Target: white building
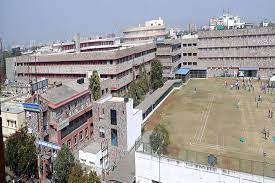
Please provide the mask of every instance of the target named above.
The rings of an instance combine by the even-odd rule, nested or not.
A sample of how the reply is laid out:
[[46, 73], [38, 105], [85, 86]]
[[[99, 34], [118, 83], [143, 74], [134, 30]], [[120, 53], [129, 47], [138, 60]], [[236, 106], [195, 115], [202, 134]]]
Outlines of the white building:
[[129, 28], [123, 31], [123, 39], [122, 37], [123, 44], [129, 44], [127, 45], [136, 44], [142, 44], [150, 42], [153, 42], [153, 40], [158, 38], [162, 38], [164, 39], [167, 34], [166, 29], [164, 22], [160, 17], [158, 20], [154, 20], [146, 21], [144, 25], [145, 26], [138, 25], [140, 26], [136, 27]]
[[136, 151], [135, 154], [135, 171], [136, 183], [185, 183], [183, 182], [190, 183], [257, 183], [274, 183], [275, 179], [269, 177], [265, 177], [251, 174], [238, 172], [219, 168], [207, 166], [189, 162], [183, 161], [178, 160], [166, 157], [160, 157], [147, 153]]
[[[107, 159], [105, 159], [102, 157], [106, 156], [106, 152], [108, 151], [102, 151], [101, 146], [101, 145], [97, 143], [93, 143], [80, 150], [79, 151], [79, 160], [81, 164], [83, 164], [96, 171], [98, 175], [101, 175], [102, 171], [105, 167], [108, 167], [108, 163]], [[103, 158], [104, 160], [104, 162], [103, 163]]]
[[1, 110], [2, 124], [2, 128], [4, 140], [6, 140], [7, 137], [14, 133], [26, 124], [24, 124], [25, 114], [24, 109], [16, 104], [4, 103], [5, 104], [1, 104]]
[[210, 19], [209, 24], [209, 28], [210, 30], [229, 29], [233, 29], [244, 28], [245, 24], [245, 22], [241, 22], [241, 18], [238, 16], [234, 16], [228, 13], [224, 13], [223, 16], [222, 16], [218, 18], [214, 17]]

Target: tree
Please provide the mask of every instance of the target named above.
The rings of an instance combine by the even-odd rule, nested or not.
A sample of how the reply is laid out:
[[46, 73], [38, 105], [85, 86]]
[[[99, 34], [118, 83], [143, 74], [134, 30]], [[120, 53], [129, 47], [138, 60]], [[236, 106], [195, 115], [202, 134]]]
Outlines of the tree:
[[94, 100], [98, 100], [101, 96], [101, 90], [100, 83], [100, 79], [98, 74], [97, 71], [94, 70], [92, 76], [91, 75], [89, 82], [90, 80], [89, 87], [91, 91], [92, 95], [92, 96]]
[[27, 128], [25, 127], [16, 132], [7, 138], [6, 145], [5, 153], [7, 166], [9, 166], [14, 173], [18, 176], [26, 176], [31, 177], [32, 175], [36, 175], [37, 171], [37, 153], [35, 143], [35, 137], [27, 133]]
[[68, 183], [82, 183], [84, 180], [83, 172], [79, 163], [77, 163], [73, 166], [68, 178]]
[[154, 129], [151, 135], [150, 136], [150, 144], [154, 153], [160, 154], [164, 154], [166, 151], [166, 149], [170, 142], [169, 141], [169, 134], [167, 130], [163, 125], [159, 124], [154, 128]]
[[100, 177], [97, 175], [96, 171], [92, 170], [91, 170], [87, 177], [87, 181], [84, 183], [101, 183]]
[[57, 180], [57, 182], [63, 183], [67, 182], [68, 175], [69, 175], [71, 171], [75, 164], [74, 160], [75, 160], [73, 155], [67, 146], [63, 144], [60, 151], [59, 152], [54, 164], [55, 173]]
[[144, 66], [140, 66], [139, 69], [139, 77], [129, 85], [129, 90], [127, 96], [131, 98], [133, 98], [134, 102], [134, 106], [136, 106], [141, 102], [144, 100], [145, 94], [149, 92], [149, 80], [148, 82], [146, 71]]
[[139, 76], [137, 84], [139, 88], [140, 87], [141, 88], [144, 95], [148, 92], [149, 92], [149, 82], [148, 80], [146, 71], [144, 66], [140, 66], [139, 69]]
[[163, 86], [163, 75], [162, 77], [163, 71], [163, 67], [159, 60], [154, 60], [151, 64], [151, 76], [150, 83], [153, 90], [155, 90]]

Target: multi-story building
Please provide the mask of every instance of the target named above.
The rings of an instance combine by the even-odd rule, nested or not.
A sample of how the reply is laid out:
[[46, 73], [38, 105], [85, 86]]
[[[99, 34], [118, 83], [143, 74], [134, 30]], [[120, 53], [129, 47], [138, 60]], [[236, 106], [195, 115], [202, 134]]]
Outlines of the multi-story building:
[[193, 69], [197, 68], [197, 36], [195, 35], [185, 35], [180, 38], [174, 39], [167, 39], [159, 41], [157, 41], [157, 47], [156, 58], [162, 63], [163, 67], [163, 77], [165, 77], [169, 79], [175, 78], [175, 75], [178, 69], [182, 67], [195, 68]]
[[[27, 100], [28, 103], [37, 103], [38, 99], [40, 106], [40, 112], [36, 113], [31, 112], [27, 112], [26, 118], [29, 129], [30, 129], [36, 133], [39, 126], [40, 137], [44, 140], [60, 145], [63, 144], [67, 144], [69, 148], [76, 149], [82, 144], [86, 142], [91, 138], [93, 131], [93, 122], [92, 118], [93, 116], [92, 101], [90, 93], [88, 86], [88, 82], [83, 78], [81, 79], [65, 82], [59, 84], [55, 87], [49, 89], [42, 93], [33, 95], [30, 99]], [[102, 80], [101, 82], [102, 96], [110, 94], [110, 85], [111, 80]]]
[[126, 29], [123, 32], [122, 42], [125, 44], [142, 44], [150, 42], [153, 42], [154, 39], [159, 39], [157, 38], [164, 39], [165, 37], [168, 33], [166, 30], [166, 27], [163, 20], [160, 17], [158, 20], [154, 20], [146, 21], [144, 26], [139, 25], [138, 27], [134, 27]]
[[7, 72], [12, 74], [7, 74], [7, 76], [11, 76], [10, 80], [14, 79], [12, 76], [15, 72], [16, 76], [15, 80], [27, 82], [36, 78], [48, 78], [50, 84], [58, 81], [62, 81], [72, 79], [76, 79], [80, 77], [86, 77], [89, 71], [97, 70], [101, 78], [108, 78], [113, 81], [111, 89], [113, 93], [119, 94], [127, 91], [128, 85], [136, 78], [139, 73], [139, 66], [144, 65], [149, 74], [152, 61], [155, 58], [156, 48], [155, 44], [148, 44], [144, 45], [108, 51], [98, 51], [81, 53], [71, 53], [48, 55], [40, 55], [36, 56], [34, 55], [28, 56], [26, 55], [10, 59], [14, 62], [15, 67], [11, 66]]
[[209, 22], [209, 29], [211, 30], [215, 30], [232, 29], [237, 29], [244, 28], [245, 26], [245, 22], [241, 22], [241, 18], [237, 16], [235, 16], [231, 15], [228, 11], [228, 13], [224, 13], [223, 16], [219, 17], [220, 18], [215, 17], [211, 18]]
[[142, 111], [138, 109], [133, 109], [133, 99], [117, 97], [113, 97], [111, 95], [104, 97], [94, 103], [94, 139], [96, 143], [103, 144], [108, 148], [108, 158], [111, 165], [118, 161], [121, 157], [125, 155], [134, 146], [135, 142], [141, 134], [142, 115]]
[[176, 71], [181, 67], [182, 63], [182, 40], [180, 39], [169, 39], [171, 40], [167, 40], [159, 41], [157, 42], [157, 46], [156, 59], [160, 61], [163, 67], [163, 77], [168, 78], [174, 78], [175, 74]]
[[261, 76], [265, 77], [272, 76], [274, 72], [275, 66], [275, 27], [265, 27], [263, 28], [239, 29], [230, 30], [208, 31], [200, 31], [198, 34], [198, 65], [199, 67], [207, 69], [207, 75], [211, 77], [216, 76], [224, 75], [225, 72], [232, 75], [236, 75], [242, 71], [245, 76], [252, 77]]
[[1, 104], [1, 109], [2, 125], [2, 129], [4, 140], [10, 135], [14, 133], [25, 125], [25, 113], [23, 108], [17, 105], [14, 104], [16, 103], [3, 103], [5, 104]]
[[68, 42], [56, 43], [52, 45], [53, 52], [60, 52], [73, 53], [78, 51], [79, 52], [98, 51], [104, 51], [116, 49], [120, 47], [121, 47], [120, 40], [120, 38], [104, 38], [90, 39], [80, 40], [77, 35], [74, 39], [74, 41]]

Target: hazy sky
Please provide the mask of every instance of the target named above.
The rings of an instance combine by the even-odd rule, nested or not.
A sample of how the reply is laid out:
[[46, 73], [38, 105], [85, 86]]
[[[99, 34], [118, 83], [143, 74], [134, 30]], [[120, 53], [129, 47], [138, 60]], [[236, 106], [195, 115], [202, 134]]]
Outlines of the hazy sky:
[[195, 23], [198, 25], [204, 25], [208, 24], [208, 19], [212, 16], [218, 16], [222, 14], [223, 9], [229, 9], [234, 14], [238, 15], [251, 22], [258, 22], [265, 18], [275, 20], [275, 0], [0, 0], [0, 36], [6, 44], [25, 43], [29, 43], [29, 40], [35, 40], [39, 41], [48, 40], [58, 40], [71, 39], [76, 31], [83, 36], [104, 34], [113, 32], [118, 34], [126, 27], [135, 26], [149, 19], [154, 19], [160, 17], [164, 19], [166, 24], [170, 27], [174, 27], [185, 28], [187, 23]]

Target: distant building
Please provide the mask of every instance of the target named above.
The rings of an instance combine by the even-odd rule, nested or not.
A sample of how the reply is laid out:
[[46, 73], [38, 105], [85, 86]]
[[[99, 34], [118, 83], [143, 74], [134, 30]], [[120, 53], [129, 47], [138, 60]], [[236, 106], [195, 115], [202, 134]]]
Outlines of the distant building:
[[142, 44], [150, 42], [154, 42], [152, 41], [156, 39], [161, 37], [163, 40], [168, 33], [166, 31], [166, 27], [163, 20], [160, 17], [158, 20], [154, 20], [146, 21], [144, 26], [139, 25], [138, 27], [134, 27], [126, 29], [123, 31], [123, 35], [122, 40], [123, 44]]
[[198, 67], [207, 69], [207, 77], [220, 76], [226, 73], [230, 75], [236, 75], [241, 72], [247, 77], [259, 77], [257, 76], [265, 77], [272, 76], [275, 71], [275, 27], [261, 27], [263, 28], [240, 29], [234, 30], [200, 31], [198, 34]]
[[209, 29], [212, 30], [216, 30], [233, 29], [237, 29], [244, 28], [245, 26], [245, 22], [242, 22], [240, 17], [236, 16], [234, 16], [228, 13], [224, 13], [223, 16], [219, 17], [220, 18], [215, 17], [211, 18], [209, 22]]
[[138, 77], [139, 73], [139, 67], [144, 65], [149, 75], [151, 68], [151, 62], [155, 57], [156, 48], [155, 44], [147, 44], [133, 47], [129, 47], [122, 49], [118, 49], [107, 51], [95, 51], [91, 52], [69, 53], [41, 55], [26, 55], [14, 58], [9, 58], [7, 62], [12, 61], [6, 69], [8, 78], [12, 82], [15, 80], [22, 82], [28, 82], [36, 78], [48, 78], [51, 85], [55, 82], [63, 81], [87, 76], [87, 72], [97, 70], [101, 78], [108, 78], [112, 80], [112, 88], [111, 86], [112, 93], [121, 94], [126, 92], [130, 83]]
[[112, 37], [106, 38], [102, 38], [90, 39], [80, 40], [79, 34], [74, 37], [74, 41], [69, 42], [65, 42], [57, 43], [53, 44], [52, 47], [54, 53], [62, 52], [69, 53], [80, 52], [99, 51], [104, 51], [117, 49], [122, 46], [121, 45], [120, 42], [120, 38]]
[[179, 38], [175, 39], [169, 39], [161, 40], [156, 42], [157, 46], [156, 58], [162, 63], [163, 67], [163, 77], [170, 79], [174, 79], [175, 78], [175, 74], [179, 68], [184, 67], [192, 68], [196, 68], [197, 66], [197, 41], [198, 43], [197, 35], [184, 35]]
[[25, 125], [25, 113], [23, 108], [15, 104], [11, 103], [2, 103], [1, 106], [2, 127], [2, 128], [4, 140], [6, 140], [7, 137], [14, 133]]

